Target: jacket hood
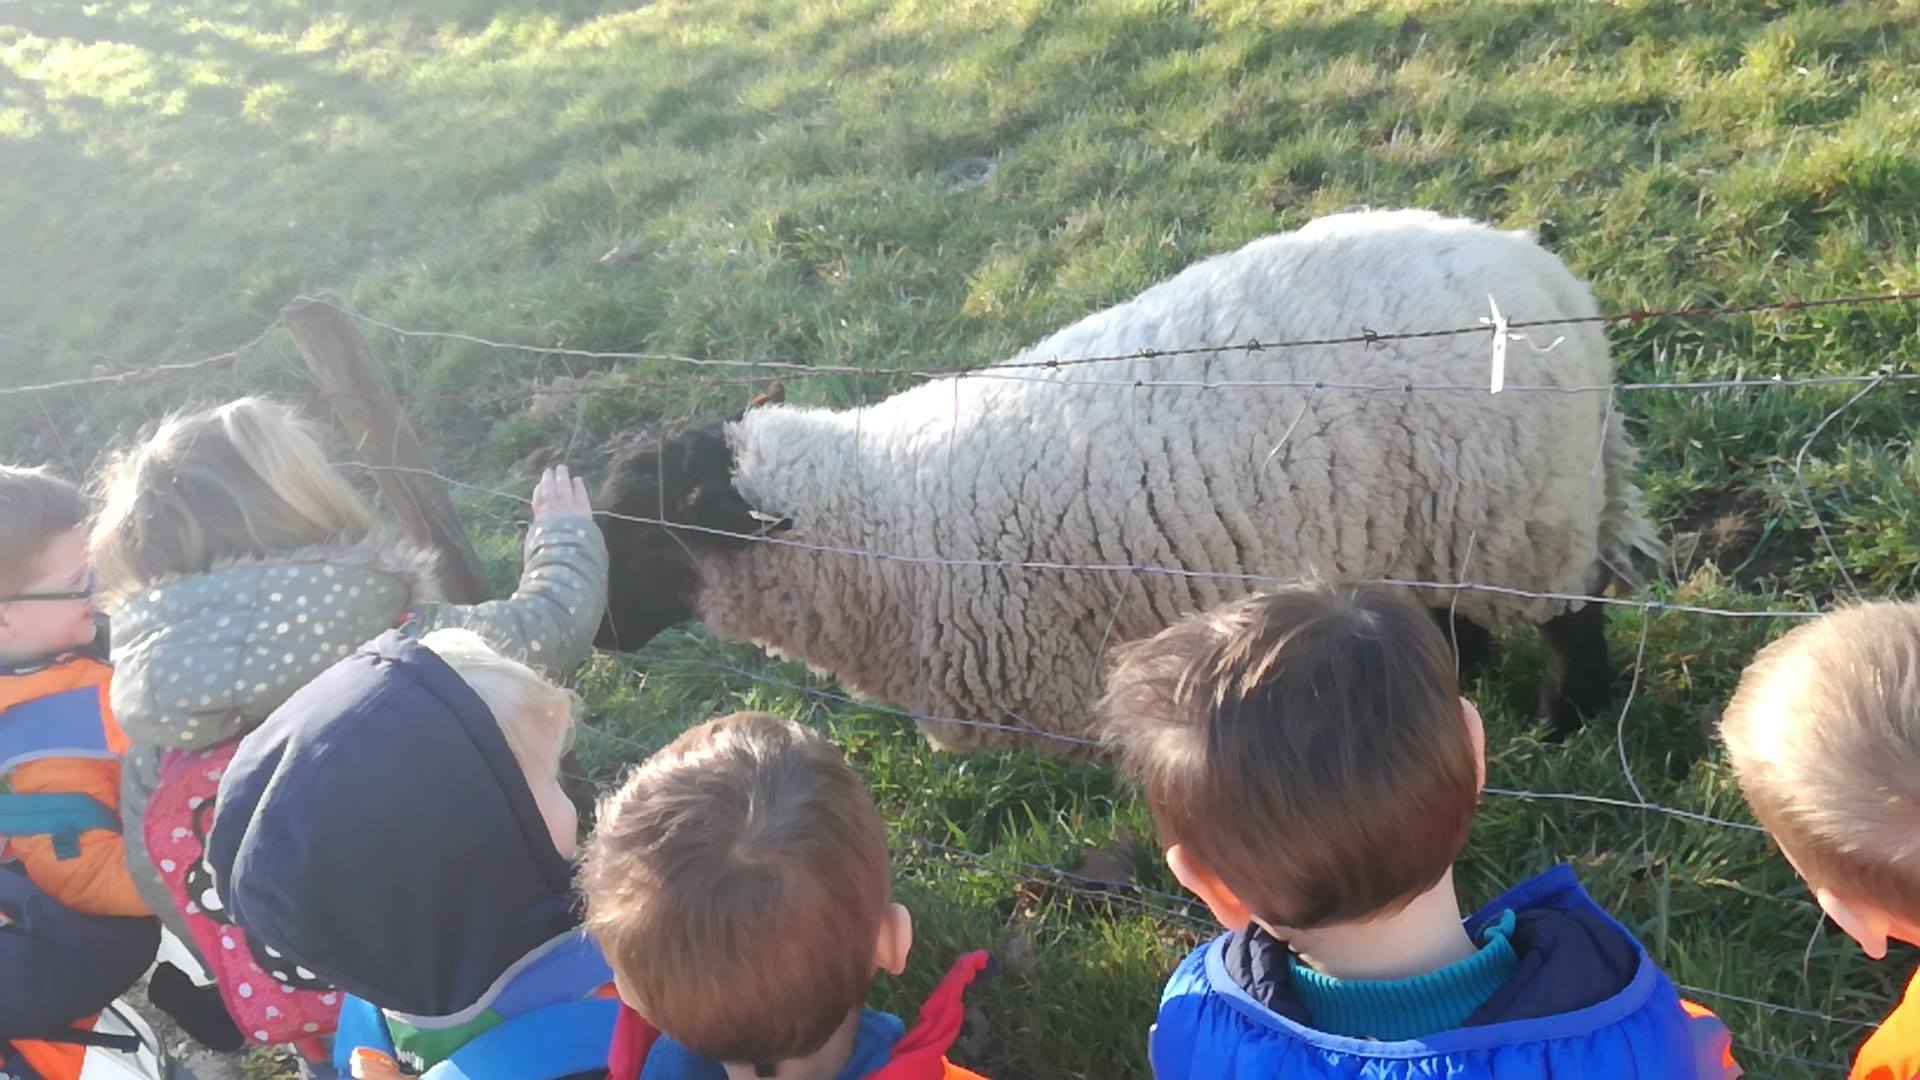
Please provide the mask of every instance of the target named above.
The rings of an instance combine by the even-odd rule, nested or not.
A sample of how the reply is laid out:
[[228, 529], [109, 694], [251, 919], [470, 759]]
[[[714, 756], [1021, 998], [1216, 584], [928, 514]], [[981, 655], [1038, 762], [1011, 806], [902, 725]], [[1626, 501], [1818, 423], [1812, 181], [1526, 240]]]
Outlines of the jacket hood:
[[343, 569], [362, 569], [400, 578], [423, 599], [438, 599], [439, 589], [434, 552], [378, 526], [370, 535], [358, 540], [336, 540], [258, 556], [239, 556], [215, 560], [208, 570], [164, 575], [137, 585], [100, 593], [96, 601], [118, 626], [124, 610], [155, 590], [165, 592], [180, 584], [225, 571], [307, 564], [328, 564]]
[[[1463, 1024], [1468, 1028], [1570, 1014], [1605, 1002], [1629, 989], [1638, 974], [1643, 954], [1637, 942], [1589, 899], [1564, 866], [1519, 886], [1465, 921], [1468, 933], [1477, 943], [1486, 927], [1510, 909], [1517, 915], [1510, 942], [1519, 960], [1512, 974]], [[1299, 1025], [1312, 1027], [1312, 1017], [1293, 989], [1287, 946], [1256, 926], [1227, 937], [1222, 957], [1225, 973], [1240, 990], [1270, 1011]]]
[[229, 560], [208, 571], [150, 583], [119, 600], [112, 620], [115, 672], [111, 693], [114, 711], [135, 743], [200, 750], [241, 736], [322, 670], [398, 622], [407, 606], [435, 598], [432, 553], [388, 537], [374, 537], [359, 542], [324, 545], [278, 554], [270, 558]]
[[229, 914], [252, 935], [337, 986], [382, 1008], [415, 1016], [443, 1018], [473, 1007], [533, 952], [576, 927], [571, 864], [556, 851], [527, 781], [488, 707], [452, 668], [421, 644], [390, 630], [298, 691], [240, 745], [222, 780], [206, 855]]

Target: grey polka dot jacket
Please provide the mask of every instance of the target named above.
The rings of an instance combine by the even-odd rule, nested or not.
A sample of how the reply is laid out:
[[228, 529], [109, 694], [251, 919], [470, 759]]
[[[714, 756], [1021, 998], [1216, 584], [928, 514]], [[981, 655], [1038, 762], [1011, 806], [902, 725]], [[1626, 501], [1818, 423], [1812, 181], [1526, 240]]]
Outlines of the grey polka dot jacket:
[[184, 941], [191, 941], [147, 852], [142, 822], [166, 749], [207, 749], [246, 735], [312, 677], [386, 630], [401, 626], [414, 635], [445, 627], [470, 628], [496, 648], [559, 680], [587, 657], [604, 609], [609, 561], [601, 530], [586, 516], [536, 522], [525, 539], [523, 576], [511, 598], [464, 606], [436, 600], [432, 553], [387, 536], [218, 566], [206, 573], [144, 586], [122, 598], [112, 613], [112, 708], [132, 744], [123, 769], [121, 806], [129, 867], [140, 895]]

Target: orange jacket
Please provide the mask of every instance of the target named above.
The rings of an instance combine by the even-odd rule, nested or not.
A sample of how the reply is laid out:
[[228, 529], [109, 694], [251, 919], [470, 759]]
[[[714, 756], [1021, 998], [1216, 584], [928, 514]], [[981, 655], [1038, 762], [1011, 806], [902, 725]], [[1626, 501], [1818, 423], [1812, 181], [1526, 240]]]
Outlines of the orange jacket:
[[1901, 1002], [1877, 1030], [1864, 1043], [1855, 1061], [1849, 1080], [1913, 1080], [1920, 1075], [1920, 971], [1916, 973]]
[[[128, 744], [107, 702], [112, 667], [90, 656], [75, 655], [33, 670], [0, 676], [0, 746], [5, 745], [10, 721], [17, 727], [55, 719], [83, 737], [74, 739], [75, 752], [70, 756], [44, 750], [62, 740], [43, 731], [30, 740], [29, 752], [0, 761], [5, 786], [14, 794], [76, 794], [88, 796], [117, 813], [120, 799], [121, 761]], [[1, 837], [7, 855], [20, 861], [30, 880], [71, 909], [88, 914], [141, 917], [152, 913], [136, 894], [119, 832], [96, 828], [80, 835], [77, 857], [60, 858], [53, 838], [45, 835]]]
[[[87, 1047], [79, 1044], [39, 1041], [17, 1040], [11, 1044], [17, 1054], [44, 1080], [80, 1080], [84, 1073]], [[94, 1017], [75, 1024], [77, 1028], [90, 1029]]]

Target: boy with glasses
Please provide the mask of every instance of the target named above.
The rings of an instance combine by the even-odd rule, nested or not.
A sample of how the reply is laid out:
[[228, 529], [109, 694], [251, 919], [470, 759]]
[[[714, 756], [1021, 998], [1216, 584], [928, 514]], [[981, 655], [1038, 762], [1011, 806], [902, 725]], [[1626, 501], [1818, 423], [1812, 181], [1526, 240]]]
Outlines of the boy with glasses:
[[91, 600], [92, 580], [87, 548], [87, 504], [77, 488], [41, 469], [0, 466], [0, 785], [0, 842], [33, 883], [75, 912], [94, 915], [141, 916], [151, 914], [133, 890], [119, 830], [120, 758], [127, 744], [107, 702], [111, 670], [96, 642], [99, 626]]

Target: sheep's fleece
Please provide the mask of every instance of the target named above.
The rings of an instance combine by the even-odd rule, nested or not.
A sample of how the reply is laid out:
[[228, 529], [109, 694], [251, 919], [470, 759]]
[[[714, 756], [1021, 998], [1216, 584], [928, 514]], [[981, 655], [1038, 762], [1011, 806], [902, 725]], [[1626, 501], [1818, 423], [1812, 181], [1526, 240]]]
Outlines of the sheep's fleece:
[[[962, 750], [1028, 743], [1071, 755], [1074, 749], [984, 723], [1091, 737], [1104, 648], [1154, 633], [1182, 615], [1309, 572], [1336, 579], [1460, 580], [1578, 595], [1660, 549], [1630, 478], [1636, 455], [1605, 392], [1529, 392], [1520, 386], [1605, 387], [1613, 378], [1604, 331], [1590, 323], [1534, 329], [1508, 343], [1505, 393], [1490, 394], [1491, 332], [1360, 344], [1107, 361], [1061, 368], [995, 368], [927, 383], [870, 406], [841, 411], [778, 405], [752, 410], [726, 428], [738, 491], [755, 510], [793, 520], [779, 542], [724, 553], [696, 548], [698, 616], [721, 638], [750, 641], [834, 674], [854, 692], [936, 718], [920, 724], [935, 746]], [[1591, 291], [1528, 236], [1415, 210], [1334, 215], [1198, 264], [1125, 303], [1083, 319], [1011, 359], [1010, 364], [1173, 348], [1471, 326], [1489, 313], [1489, 295], [1509, 320], [1595, 316]], [[1420, 590], [1420, 599], [1489, 626], [1538, 623], [1569, 609], [1567, 603], [1477, 591]], [[826, 553], [806, 544], [926, 559], [1133, 566], [1244, 575], [1236, 580], [1157, 572], [954, 566]], [[1377, 392], [1310, 387], [1314, 380], [1394, 386]], [[1252, 380], [1305, 381], [1303, 386], [1199, 385]], [[1404, 384], [1462, 386], [1460, 390], [1405, 392]]]

